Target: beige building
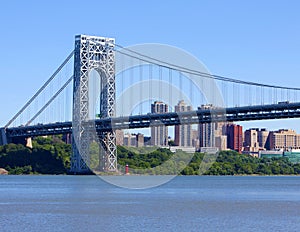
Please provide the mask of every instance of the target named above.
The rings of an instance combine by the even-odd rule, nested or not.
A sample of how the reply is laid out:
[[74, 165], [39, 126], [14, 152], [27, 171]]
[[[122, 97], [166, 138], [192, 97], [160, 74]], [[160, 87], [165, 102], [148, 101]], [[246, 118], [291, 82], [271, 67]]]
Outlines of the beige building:
[[198, 148], [199, 148], [199, 137], [198, 130], [196, 129], [192, 129], [192, 133], [191, 131], [192, 135], [192, 146]]
[[[193, 144], [192, 143], [193, 136], [192, 131], [191, 124], [186, 124], [188, 125], [176, 125], [175, 128], [175, 137], [174, 141], [176, 146], [187, 147], [192, 147]], [[190, 111], [192, 110], [192, 106], [187, 106], [185, 102], [182, 100], [178, 102], [178, 103], [175, 107], [175, 112], [183, 112]]]
[[144, 145], [144, 135], [140, 133], [136, 134], [134, 134], [126, 133], [123, 137], [123, 143], [122, 145], [130, 147], [143, 147]]
[[215, 146], [220, 150], [227, 150], [227, 136], [225, 135], [219, 135], [221, 136], [216, 136], [215, 139]]
[[277, 131], [270, 132], [269, 137], [269, 149], [272, 150], [283, 150], [296, 149], [300, 149], [300, 135], [296, 134], [297, 133], [293, 130], [289, 129], [281, 129]]
[[139, 133], [137, 134], [136, 135], [136, 146], [139, 147], [143, 147], [144, 145], [144, 134]]
[[[203, 147], [217, 147], [221, 150], [226, 150], [227, 148], [227, 144], [223, 146], [224, 139], [225, 139], [224, 135], [226, 134], [224, 130], [226, 123], [222, 122], [212, 122], [210, 123], [203, 123], [198, 125], [199, 143], [200, 148]], [[215, 109], [217, 107], [215, 107], [211, 104], [207, 104], [205, 105], [201, 105], [201, 107], [198, 107], [198, 111], [199, 110]]]
[[263, 128], [264, 129], [260, 129], [258, 132], [258, 139], [259, 147], [262, 148], [266, 148], [268, 136], [269, 136], [269, 131], [267, 129]]
[[[163, 125], [159, 126], [155, 126], [151, 127], [151, 145], [154, 146], [167, 146], [168, 144], [168, 127], [167, 127]], [[151, 103], [151, 113], [167, 113], [168, 111], [168, 105], [164, 103], [159, 101], [155, 101], [152, 105]]]
[[116, 145], [124, 145], [124, 134], [123, 130], [116, 130]]
[[266, 129], [252, 128], [250, 129], [249, 129], [244, 132], [244, 136], [243, 151], [248, 152], [257, 152], [261, 150], [265, 150], [267, 146], [267, 144], [269, 133]]
[[253, 152], [258, 152], [260, 148], [259, 146], [258, 137], [258, 129], [249, 129], [244, 132], [244, 146], [243, 144], [244, 149], [243, 149], [244, 151]]
[[135, 147], [136, 145], [136, 135], [134, 134], [126, 133], [124, 136], [123, 141], [123, 145], [126, 146], [131, 147], [131, 146]]

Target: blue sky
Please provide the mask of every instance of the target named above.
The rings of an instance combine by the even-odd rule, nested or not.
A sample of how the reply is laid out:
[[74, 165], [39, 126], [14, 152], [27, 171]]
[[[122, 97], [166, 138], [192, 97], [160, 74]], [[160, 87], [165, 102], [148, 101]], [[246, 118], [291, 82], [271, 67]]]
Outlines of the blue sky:
[[[300, 87], [300, 1], [276, 1], [272, 0], [260, 1], [219, 0], [193, 1], [102, 1], [98, 0], [84, 1], [31, 1], [2, 1], [0, 5], [0, 52], [1, 81], [0, 102], [0, 126], [4, 125], [23, 105], [48, 78], [74, 47], [74, 35], [79, 34], [87, 34], [112, 37], [116, 37], [116, 42], [124, 46], [143, 43], [160, 43], [172, 45], [190, 52], [205, 64], [212, 73], [235, 78], [279, 85]], [[263, 122], [245, 123], [246, 127], [255, 125], [273, 128], [292, 127], [300, 131], [299, 120], [290, 120], [277, 123], [271, 122], [267, 123]]]

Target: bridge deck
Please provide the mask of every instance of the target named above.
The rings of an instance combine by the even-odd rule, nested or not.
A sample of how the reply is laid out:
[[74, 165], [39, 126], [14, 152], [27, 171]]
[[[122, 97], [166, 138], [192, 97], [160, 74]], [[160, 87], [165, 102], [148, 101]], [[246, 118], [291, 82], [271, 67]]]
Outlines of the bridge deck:
[[[265, 105], [250, 106], [212, 109], [208, 110], [200, 110], [184, 112], [174, 112], [158, 114], [154, 114], [136, 115], [132, 116], [100, 119], [86, 122], [90, 129], [98, 132], [109, 131], [119, 129], [126, 129], [143, 128], [162, 125], [169, 126], [184, 124], [195, 124], [226, 121], [230, 122], [237, 121], [243, 121], [260, 120], [273, 119], [296, 118], [300, 117], [300, 102], [295, 103], [285, 103]], [[8, 139], [16, 137], [28, 137], [48, 135], [72, 133], [72, 122], [56, 122], [56, 123], [32, 125], [33, 126], [23, 126], [7, 128], [5, 130]]]

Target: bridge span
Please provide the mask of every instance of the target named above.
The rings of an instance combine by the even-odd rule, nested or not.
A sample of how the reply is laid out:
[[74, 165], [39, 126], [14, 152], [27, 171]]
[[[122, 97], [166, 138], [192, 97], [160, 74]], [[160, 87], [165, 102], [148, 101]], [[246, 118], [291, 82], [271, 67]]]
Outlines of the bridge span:
[[[124, 129], [146, 128], [164, 125], [169, 126], [189, 124], [199, 124], [226, 121], [230, 122], [272, 119], [295, 118], [300, 117], [300, 88], [279, 86], [272, 84], [264, 84], [217, 75], [210, 74], [197, 59], [179, 49], [175, 49], [168, 46], [134, 46], [127, 48], [117, 44], [113, 38], [85, 35], [76, 35], [74, 49], [43, 85], [9, 121], [0, 131], [0, 145], [12, 142], [22, 142], [26, 138], [38, 136], [61, 134], [72, 134], [72, 142], [71, 171], [75, 173], [83, 173], [89, 170], [89, 149], [88, 144], [91, 135], [99, 136], [101, 150], [100, 155], [102, 171], [117, 172], [116, 135], [115, 130]], [[172, 112], [172, 107], [182, 100], [186, 102], [190, 111], [180, 112]], [[190, 110], [194, 107], [207, 104], [216, 106], [225, 104], [224, 108], [212, 107], [208, 109]], [[152, 101], [158, 101], [165, 104], [164, 109], [152, 109]], [[146, 108], [151, 110], [151, 114], [144, 114]], [[93, 119], [95, 114], [99, 115], [100, 119]], [[164, 56], [156, 56], [164, 52]]]
[[[296, 118], [300, 117], [300, 102], [293, 103], [285, 102], [285, 103], [262, 105], [224, 108], [206, 109], [184, 112], [175, 112], [156, 114], [151, 114], [137, 115], [125, 117], [114, 117], [102, 119], [91, 120], [85, 122], [87, 129], [99, 133], [117, 130], [120, 129], [128, 129], [145, 128], [164, 125], [169, 126], [189, 124], [198, 124], [216, 122], [230, 122], [245, 121], [258, 120], [277, 119]], [[12, 141], [16, 138], [24, 137], [25, 138], [39, 136], [62, 134], [68, 134], [72, 133], [72, 122], [57, 122], [55, 123], [5, 128], [1, 128], [2, 138], [2, 144], [8, 143]]]

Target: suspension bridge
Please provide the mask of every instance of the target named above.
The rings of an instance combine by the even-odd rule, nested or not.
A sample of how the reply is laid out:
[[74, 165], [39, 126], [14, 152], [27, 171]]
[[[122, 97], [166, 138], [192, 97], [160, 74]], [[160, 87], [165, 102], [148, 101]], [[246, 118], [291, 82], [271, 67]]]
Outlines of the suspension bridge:
[[[113, 38], [79, 35], [75, 37], [75, 49], [67, 57], [52, 75], [36, 93], [1, 130], [0, 144], [23, 141], [27, 138], [39, 136], [62, 134], [72, 134], [72, 142], [71, 171], [77, 173], [89, 172], [89, 144], [92, 139], [99, 139], [101, 148], [100, 161], [101, 171], [117, 172], [116, 135], [116, 130], [192, 124], [198, 124], [216, 122], [227, 122], [290, 118], [300, 117], [300, 88], [271, 85], [242, 80], [211, 74], [193, 57], [188, 56], [183, 51], [158, 45], [154, 46], [137, 46], [129, 48], [125, 48], [115, 43]], [[164, 113], [151, 113], [150, 108], [153, 101], [161, 101], [167, 103], [169, 109]], [[174, 112], [173, 106], [183, 98], [194, 110], [184, 112]], [[199, 107], [210, 104], [209, 108]]]

